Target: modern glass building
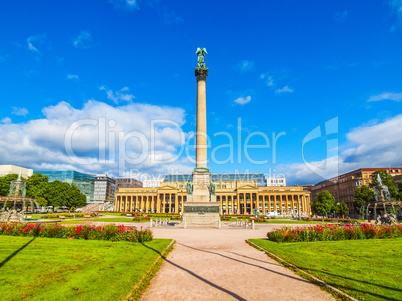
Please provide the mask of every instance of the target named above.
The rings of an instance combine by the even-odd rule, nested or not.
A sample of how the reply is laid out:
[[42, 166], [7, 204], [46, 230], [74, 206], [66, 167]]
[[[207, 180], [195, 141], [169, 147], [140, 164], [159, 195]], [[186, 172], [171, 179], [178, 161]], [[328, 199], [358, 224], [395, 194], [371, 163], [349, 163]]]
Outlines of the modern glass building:
[[50, 182], [57, 180], [62, 182], [66, 182], [72, 184], [74, 184], [80, 189], [81, 193], [85, 194], [87, 199], [87, 203], [92, 203], [94, 198], [94, 186], [96, 177], [88, 174], [82, 173], [75, 171], [35, 171], [34, 174], [40, 173], [48, 177]]
[[[218, 182], [252, 182], [256, 181], [258, 187], [262, 187], [267, 186], [267, 182], [264, 174], [260, 173], [238, 173], [232, 174], [226, 173], [228, 174], [211, 174], [211, 180]], [[191, 174], [179, 174], [175, 175], [166, 175], [163, 182], [187, 182], [188, 180], [193, 181], [193, 178]]]

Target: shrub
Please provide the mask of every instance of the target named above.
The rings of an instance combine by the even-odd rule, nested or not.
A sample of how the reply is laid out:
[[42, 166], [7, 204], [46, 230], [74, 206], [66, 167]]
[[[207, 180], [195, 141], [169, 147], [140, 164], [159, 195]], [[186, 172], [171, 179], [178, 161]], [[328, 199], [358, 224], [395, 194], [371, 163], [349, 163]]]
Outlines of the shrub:
[[398, 224], [387, 226], [375, 226], [370, 224], [352, 225], [348, 224], [344, 226], [329, 224], [323, 226], [319, 225], [301, 228], [285, 227], [281, 229], [275, 229], [267, 234], [268, 239], [274, 242], [302, 242], [327, 241], [348, 240], [381, 238], [391, 238], [402, 237], [402, 225]]
[[101, 226], [87, 225], [68, 226], [54, 225], [45, 225], [37, 223], [4, 223], [0, 225], [0, 235], [19, 236], [44, 237], [53, 238], [83, 239], [88, 240], [102, 240], [119, 241], [142, 242], [151, 241], [153, 238], [153, 232], [149, 229], [141, 229], [139, 230], [135, 227], [127, 227], [122, 225], [118, 226], [112, 225]]

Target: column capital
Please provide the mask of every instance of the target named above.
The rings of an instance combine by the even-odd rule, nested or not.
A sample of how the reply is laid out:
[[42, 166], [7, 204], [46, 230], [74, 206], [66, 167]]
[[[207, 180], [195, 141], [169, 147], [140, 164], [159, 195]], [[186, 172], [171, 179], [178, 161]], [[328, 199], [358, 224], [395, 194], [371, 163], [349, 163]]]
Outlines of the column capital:
[[204, 80], [205, 82], [207, 75], [208, 77], [208, 68], [195, 68], [195, 76], [197, 77], [197, 81], [202, 80]]

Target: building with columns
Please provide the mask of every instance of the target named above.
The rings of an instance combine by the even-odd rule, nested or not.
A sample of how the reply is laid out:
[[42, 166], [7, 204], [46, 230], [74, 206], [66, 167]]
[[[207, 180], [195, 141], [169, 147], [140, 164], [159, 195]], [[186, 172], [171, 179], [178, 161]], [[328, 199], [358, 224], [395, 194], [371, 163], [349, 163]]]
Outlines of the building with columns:
[[[220, 205], [220, 214], [256, 214], [257, 210], [262, 214], [268, 214], [271, 212], [275, 212], [280, 215], [299, 215], [297, 214], [306, 215], [311, 214], [310, 199], [310, 193], [303, 190], [303, 186], [268, 187], [259, 183], [264, 183], [264, 174], [212, 174], [211, 177], [216, 183], [216, 198]], [[120, 188], [116, 194], [115, 205], [115, 211], [134, 212], [152, 213], [182, 213], [184, 204], [187, 200], [186, 184], [188, 180], [192, 180], [192, 175], [168, 175], [158, 188]]]

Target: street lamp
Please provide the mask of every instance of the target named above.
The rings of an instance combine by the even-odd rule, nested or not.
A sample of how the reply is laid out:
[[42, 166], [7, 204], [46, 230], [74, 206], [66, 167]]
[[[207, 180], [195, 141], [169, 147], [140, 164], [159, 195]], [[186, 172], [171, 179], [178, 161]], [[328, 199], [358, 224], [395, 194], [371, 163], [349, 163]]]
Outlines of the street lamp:
[[338, 216], [339, 218], [339, 213], [340, 203], [338, 202], [336, 203], [338, 210]]

